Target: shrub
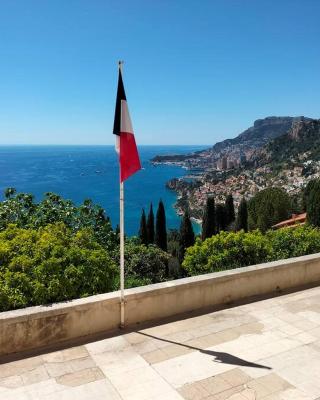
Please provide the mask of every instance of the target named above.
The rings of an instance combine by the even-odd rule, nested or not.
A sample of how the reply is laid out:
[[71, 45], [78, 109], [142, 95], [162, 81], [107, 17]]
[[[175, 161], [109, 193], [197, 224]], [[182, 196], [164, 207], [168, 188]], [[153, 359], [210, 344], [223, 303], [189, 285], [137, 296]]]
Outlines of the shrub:
[[0, 232], [0, 311], [72, 299], [109, 291], [115, 289], [115, 279], [118, 271], [114, 262], [106, 250], [95, 241], [93, 233], [90, 229], [82, 229], [74, 233], [61, 222], [37, 229], [23, 229], [11, 224], [4, 231]]
[[[127, 287], [140, 286], [145, 284], [161, 282], [166, 280], [166, 273], [169, 256], [170, 255], [154, 245], [149, 245], [137, 244], [134, 239], [128, 239], [125, 244], [125, 273], [126, 285]], [[115, 251], [115, 258], [119, 261], [119, 253], [117, 248]]]
[[63, 199], [61, 196], [53, 193], [46, 193], [42, 201], [36, 204], [32, 195], [23, 193], [16, 193], [15, 188], [8, 188], [5, 192], [5, 200], [0, 202], [0, 231], [6, 229], [9, 224], [14, 224], [21, 228], [29, 228], [36, 229], [53, 223], [62, 222], [74, 232], [76, 232], [84, 228], [92, 228], [96, 240], [110, 251], [115, 246], [118, 239], [116, 232], [113, 231], [109, 218], [105, 215], [104, 210], [99, 206], [94, 204], [90, 199], [86, 199], [81, 206], [76, 206], [72, 201]]
[[259, 231], [255, 231], [247, 233], [243, 231], [237, 232], [222, 232], [202, 242], [198, 239], [195, 245], [188, 248], [182, 265], [189, 275], [193, 275], [223, 270], [232, 268], [236, 268], [258, 263], [266, 260], [268, 255], [268, 242], [265, 236]]
[[320, 251], [320, 229], [307, 225], [295, 228], [286, 228], [274, 231], [267, 232], [267, 238], [271, 244], [268, 258], [269, 261], [276, 260], [316, 253]]
[[290, 228], [286, 228], [275, 231], [269, 231], [264, 235], [258, 230], [246, 233], [242, 231], [236, 233], [232, 232], [223, 232], [202, 242], [198, 239], [195, 245], [188, 248], [182, 265], [189, 276], [194, 275], [242, 267], [265, 262], [310, 254], [320, 252], [320, 229], [309, 226], [302, 226], [294, 229]]

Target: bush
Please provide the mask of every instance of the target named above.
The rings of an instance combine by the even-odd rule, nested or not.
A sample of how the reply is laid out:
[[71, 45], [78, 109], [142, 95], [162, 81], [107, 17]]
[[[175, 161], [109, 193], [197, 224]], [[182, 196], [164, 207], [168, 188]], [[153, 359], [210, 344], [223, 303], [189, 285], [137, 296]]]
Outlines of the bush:
[[189, 276], [194, 275], [236, 268], [262, 263], [268, 261], [283, 259], [315, 253], [320, 251], [320, 229], [309, 226], [302, 226], [294, 229], [286, 228], [275, 231], [269, 231], [264, 235], [258, 230], [246, 233], [242, 231], [236, 233], [232, 232], [223, 232], [202, 242], [198, 239], [195, 245], [188, 248], [182, 266], [186, 271]]
[[46, 193], [42, 201], [38, 203], [34, 203], [34, 198], [31, 194], [19, 193], [13, 188], [8, 188], [5, 192], [5, 200], [0, 202], [0, 231], [6, 229], [9, 224], [14, 224], [21, 228], [29, 228], [36, 229], [53, 223], [62, 222], [74, 232], [78, 231], [85, 228], [92, 228], [96, 241], [105, 247], [110, 250], [115, 246], [118, 240], [116, 232], [113, 231], [109, 218], [105, 215], [104, 210], [99, 206], [94, 204], [90, 199], [86, 199], [81, 206], [76, 206], [72, 201], [63, 199], [61, 196], [53, 193]]
[[207, 239], [203, 243], [198, 239], [195, 245], [188, 248], [182, 265], [189, 275], [193, 275], [241, 267], [261, 262], [266, 260], [268, 255], [268, 242], [265, 236], [259, 231], [255, 231], [247, 233], [243, 231], [235, 232], [223, 232]]
[[102, 246], [95, 241], [93, 233], [90, 229], [82, 229], [75, 233], [63, 223], [57, 223], [48, 225], [37, 230], [19, 228], [14, 225], [9, 225], [4, 231], [0, 232], [0, 311], [35, 305], [46, 304], [110, 291], [114, 289], [118, 269], [108, 253]]
[[[134, 238], [126, 241], [125, 246], [125, 281], [126, 287], [142, 286], [143, 285], [165, 281], [167, 277], [166, 273], [169, 257], [168, 253], [165, 252], [156, 246], [154, 245], [145, 245], [137, 243]], [[115, 258], [118, 265], [119, 265], [119, 252], [117, 248], [115, 251]]]
[[294, 228], [286, 228], [274, 231], [267, 232], [267, 240], [269, 240], [271, 244], [270, 249], [270, 253], [267, 260], [276, 260], [316, 253], [320, 251], [320, 229], [307, 225]]

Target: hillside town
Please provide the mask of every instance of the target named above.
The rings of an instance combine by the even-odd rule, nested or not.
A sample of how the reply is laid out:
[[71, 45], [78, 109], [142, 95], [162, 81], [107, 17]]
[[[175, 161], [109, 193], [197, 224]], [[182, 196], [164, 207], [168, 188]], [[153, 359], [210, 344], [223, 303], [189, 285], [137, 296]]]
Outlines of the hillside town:
[[[309, 181], [320, 177], [320, 160], [318, 160], [316, 143], [319, 138], [319, 120], [312, 120], [303, 117], [291, 118], [291, 127], [288, 131], [288, 117], [269, 117], [263, 120], [256, 121], [253, 126], [235, 138], [217, 144], [211, 148], [188, 156], [171, 156], [157, 157], [151, 162], [180, 165], [189, 170], [188, 174], [182, 178], [170, 180], [167, 184], [168, 188], [178, 193], [178, 200], [176, 204], [177, 212], [182, 215], [186, 206], [188, 207], [193, 218], [200, 223], [202, 211], [208, 197], [213, 196], [217, 203], [223, 203], [229, 193], [233, 195], [236, 210], [242, 199], [250, 200], [256, 193], [268, 187], [281, 187], [293, 198], [299, 194]], [[279, 160], [279, 154], [284, 153], [284, 148], [290, 148], [287, 159]], [[316, 134], [317, 141], [312, 138]]]

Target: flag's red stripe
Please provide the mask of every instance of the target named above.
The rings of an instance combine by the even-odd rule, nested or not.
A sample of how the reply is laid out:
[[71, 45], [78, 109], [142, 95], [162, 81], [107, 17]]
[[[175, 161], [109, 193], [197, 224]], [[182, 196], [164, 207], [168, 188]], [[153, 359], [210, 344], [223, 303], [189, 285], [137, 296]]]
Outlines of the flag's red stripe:
[[137, 148], [134, 135], [131, 133], [125, 132], [121, 132], [120, 135], [120, 177], [121, 183], [137, 171], [141, 169], [141, 165]]

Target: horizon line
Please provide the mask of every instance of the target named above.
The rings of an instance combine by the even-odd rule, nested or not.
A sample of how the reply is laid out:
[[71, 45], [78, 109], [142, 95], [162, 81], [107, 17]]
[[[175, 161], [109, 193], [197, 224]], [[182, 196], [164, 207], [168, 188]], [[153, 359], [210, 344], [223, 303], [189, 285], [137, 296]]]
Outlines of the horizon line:
[[[31, 144], [18, 143], [14, 144], [6, 144], [0, 143], [0, 146], [51, 146], [114, 146], [114, 144], [55, 144], [51, 143], [47, 144], [43, 144], [39, 143]], [[137, 144], [138, 148], [140, 146], [214, 146], [211, 144]]]

